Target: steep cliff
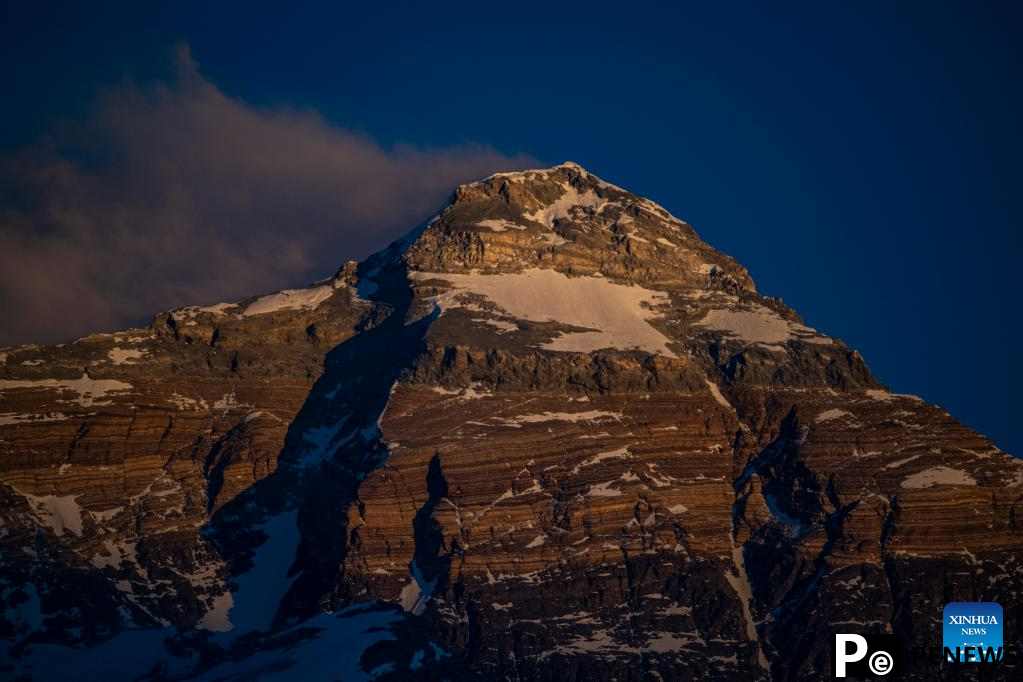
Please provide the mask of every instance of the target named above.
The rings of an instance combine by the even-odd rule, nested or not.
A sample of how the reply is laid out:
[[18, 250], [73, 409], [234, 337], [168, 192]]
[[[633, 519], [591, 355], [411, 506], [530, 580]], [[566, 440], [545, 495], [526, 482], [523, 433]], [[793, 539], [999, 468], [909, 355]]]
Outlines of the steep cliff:
[[[0, 554], [4, 675], [44, 678], [73, 669], [80, 679], [358, 678], [637, 679], [814, 679], [828, 676], [832, 632], [895, 632], [910, 644], [940, 644], [941, 608], [948, 601], [999, 601], [1007, 611], [1006, 643], [1020, 645], [1023, 465], [934, 405], [889, 391], [875, 379], [856, 350], [807, 326], [779, 300], [761, 295], [743, 266], [702, 242], [692, 228], [649, 201], [602, 181], [572, 163], [545, 170], [500, 174], [458, 189], [442, 213], [398, 243], [309, 287], [227, 304], [161, 313], [150, 326], [49, 348], [30, 346], [0, 351]], [[939, 678], [949, 670], [914, 669], [908, 677]], [[102, 663], [113, 655], [128, 662], [116, 673]]]

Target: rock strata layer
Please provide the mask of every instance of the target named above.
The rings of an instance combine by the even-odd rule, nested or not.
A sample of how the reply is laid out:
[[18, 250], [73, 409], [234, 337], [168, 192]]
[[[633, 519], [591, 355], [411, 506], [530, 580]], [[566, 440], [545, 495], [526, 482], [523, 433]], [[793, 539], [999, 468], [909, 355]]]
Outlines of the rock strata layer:
[[[79, 678], [216, 679], [477, 679], [651, 679], [788, 680], [828, 678], [833, 632], [897, 633], [905, 646], [941, 644], [941, 608], [950, 601], [997, 601], [1006, 609], [1005, 644], [1020, 646], [1023, 465], [937, 407], [885, 389], [854, 349], [810, 327], [778, 299], [760, 295], [746, 270], [654, 203], [604, 182], [572, 163], [549, 169], [497, 175], [459, 189], [442, 213], [401, 241], [319, 283], [234, 303], [160, 313], [147, 328], [91, 336], [63, 346], [7, 348], [0, 352], [0, 628], [3, 677], [42, 680], [74, 670]], [[953, 679], [948, 668], [910, 668], [907, 679]], [[1018, 669], [1002, 664], [991, 679], [1012, 679]], [[117, 674], [96, 661], [122, 660]]]

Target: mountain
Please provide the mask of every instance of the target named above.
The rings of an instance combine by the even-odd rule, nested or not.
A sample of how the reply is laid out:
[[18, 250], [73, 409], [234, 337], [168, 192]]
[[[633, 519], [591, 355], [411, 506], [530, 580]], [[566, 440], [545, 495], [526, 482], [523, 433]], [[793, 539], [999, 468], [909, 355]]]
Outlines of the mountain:
[[[381, 679], [789, 680], [830, 678], [833, 632], [896, 633], [904, 645], [941, 646], [941, 609], [949, 601], [997, 601], [1006, 609], [1005, 643], [1020, 647], [1023, 465], [934, 405], [886, 390], [854, 349], [804, 324], [781, 300], [759, 294], [748, 272], [662, 208], [568, 163], [544, 170], [499, 174], [457, 189], [445, 210], [398, 243], [307, 288], [158, 314], [149, 326], [52, 347], [26, 346], [0, 350], [0, 634], [5, 644], [0, 664], [5, 679]], [[947, 667], [912, 667], [909, 679], [960, 679]], [[1019, 673], [1002, 663], [990, 679]]]

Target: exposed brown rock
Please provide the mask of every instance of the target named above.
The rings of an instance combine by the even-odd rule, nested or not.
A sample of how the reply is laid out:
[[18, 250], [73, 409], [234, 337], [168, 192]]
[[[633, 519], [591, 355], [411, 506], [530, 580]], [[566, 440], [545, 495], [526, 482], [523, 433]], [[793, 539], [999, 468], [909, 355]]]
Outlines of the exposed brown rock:
[[[95, 645], [140, 627], [175, 635], [158, 677], [179, 678], [258, 660], [288, 645], [311, 646], [310, 628], [378, 618], [389, 634], [357, 656], [358, 666], [391, 678], [604, 679], [816, 679], [829, 668], [831, 632], [898, 632], [907, 646], [940, 643], [940, 609], [948, 601], [999, 601], [1007, 611], [1006, 644], [1018, 645], [1023, 465], [934, 405], [888, 392], [849, 347], [806, 326], [779, 300], [759, 295], [744, 268], [700, 241], [691, 227], [654, 205], [568, 164], [543, 171], [500, 175], [458, 189], [450, 206], [409, 238], [307, 289], [220, 307], [162, 313], [145, 329], [91, 337], [60, 347], [7, 349], [0, 370], [0, 468], [3, 636], [10, 646], [1, 664], [13, 675], [32, 673], [42, 642]], [[941, 678], [948, 670], [914, 669], [908, 679]], [[25, 617], [37, 596], [42, 621]], [[175, 651], [197, 654], [186, 663], [168, 657]]]

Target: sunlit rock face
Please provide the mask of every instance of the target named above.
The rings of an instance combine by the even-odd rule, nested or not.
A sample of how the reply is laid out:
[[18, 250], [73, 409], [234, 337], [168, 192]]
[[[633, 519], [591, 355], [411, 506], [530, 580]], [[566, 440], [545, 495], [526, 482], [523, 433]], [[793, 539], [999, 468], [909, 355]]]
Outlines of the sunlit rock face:
[[[0, 596], [3, 676], [45, 679], [95, 670], [84, 679], [360, 679], [692, 679], [814, 679], [828, 675], [832, 632], [895, 632], [908, 645], [940, 643], [941, 608], [949, 601], [998, 601], [1006, 609], [1006, 643], [1023, 645], [1017, 622], [1023, 543], [1017, 520], [1023, 495], [1023, 465], [934, 405], [887, 391], [844, 343], [809, 327], [780, 300], [759, 295], [747, 271], [656, 204], [602, 181], [572, 163], [550, 169], [497, 175], [459, 188], [441, 213], [398, 243], [307, 288], [159, 314], [147, 328], [93, 336], [63, 346], [4, 348], [0, 368]], [[941, 675], [925, 668], [904, 675], [924, 679]]]

